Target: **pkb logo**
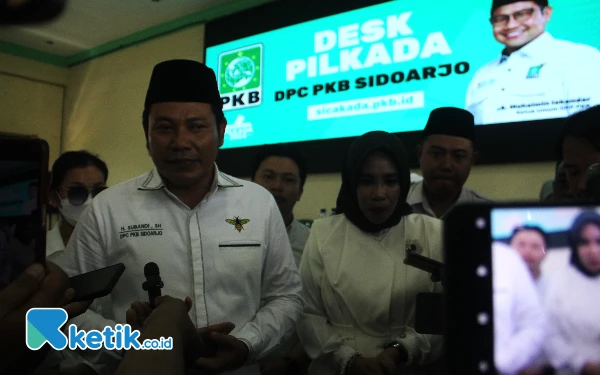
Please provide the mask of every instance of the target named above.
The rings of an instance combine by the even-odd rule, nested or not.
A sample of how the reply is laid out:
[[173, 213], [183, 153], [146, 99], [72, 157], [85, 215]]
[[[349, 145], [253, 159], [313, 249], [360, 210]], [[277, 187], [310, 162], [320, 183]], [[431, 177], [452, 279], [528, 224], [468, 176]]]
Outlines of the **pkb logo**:
[[262, 101], [262, 60], [263, 44], [256, 44], [233, 50], [224, 52], [219, 55], [219, 69], [218, 80], [224, 111], [260, 105]]

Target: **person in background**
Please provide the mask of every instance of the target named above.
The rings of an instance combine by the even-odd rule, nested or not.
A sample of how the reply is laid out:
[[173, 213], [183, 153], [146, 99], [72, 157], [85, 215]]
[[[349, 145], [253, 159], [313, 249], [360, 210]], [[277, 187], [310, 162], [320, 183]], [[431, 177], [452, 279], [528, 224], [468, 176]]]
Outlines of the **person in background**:
[[547, 237], [544, 231], [540, 228], [536, 226], [522, 226], [515, 228], [509, 242], [511, 247], [517, 251], [528, 267], [535, 281], [538, 280], [541, 274], [541, 264], [546, 254]]
[[554, 202], [559, 202], [564, 200], [568, 195], [568, 186], [566, 170], [564, 164], [562, 160], [556, 163], [555, 177], [552, 184], [552, 193], [548, 200]]
[[[79, 218], [84, 210], [99, 193], [105, 190], [108, 177], [108, 169], [106, 163], [99, 158], [84, 150], [79, 151], [71, 151], [61, 154], [53, 164], [51, 171], [51, 179], [48, 194], [49, 205], [59, 209], [59, 219], [52, 229], [47, 233], [46, 242], [46, 259], [55, 262], [59, 262], [65, 250]], [[91, 363], [86, 360], [75, 351], [66, 349], [62, 351], [51, 351], [41, 365], [36, 371], [35, 375], [43, 375], [56, 373], [60, 371], [62, 375], [79, 374], [96, 374], [91, 368]]]
[[[299, 267], [304, 248], [310, 232], [309, 228], [294, 218], [293, 210], [295, 205], [300, 199], [303, 193], [303, 189], [307, 176], [307, 167], [305, 159], [295, 147], [284, 144], [264, 145], [256, 155], [252, 171], [252, 181], [267, 189], [273, 196], [282, 215], [296, 264]], [[280, 343], [279, 347], [266, 358], [260, 361], [261, 375], [295, 374], [305, 373], [310, 359], [304, 351], [296, 334], [290, 339]]]
[[585, 105], [600, 105], [600, 94], [596, 88], [600, 86], [600, 70], [596, 69], [600, 62], [600, 51], [592, 46], [556, 39], [546, 30], [553, 14], [553, 9], [547, 0], [493, 0], [490, 20], [494, 37], [504, 48], [500, 56], [478, 70], [475, 74], [468, 88], [466, 98], [466, 109], [473, 113], [476, 125], [566, 117], [583, 109]]
[[566, 179], [568, 187], [567, 198], [576, 198], [582, 195], [587, 188], [588, 174], [588, 168], [593, 165], [600, 162], [600, 106], [595, 106], [571, 116], [567, 119], [560, 138], [559, 147], [559, 159], [563, 160], [566, 173]]
[[565, 200], [568, 195], [568, 185], [566, 177], [566, 171], [564, 166], [564, 162], [561, 160], [556, 163], [555, 172], [555, 177], [545, 182], [542, 186], [540, 193], [540, 200], [548, 202], [559, 202]]
[[60, 213], [58, 222], [48, 233], [46, 241], [46, 256], [47, 260], [53, 260], [62, 255], [67, 245], [81, 214], [91, 202], [93, 198], [107, 187], [108, 169], [104, 161], [86, 151], [66, 151], [54, 162], [51, 172], [51, 180], [48, 195], [49, 204], [58, 209]]
[[416, 183], [417, 183], [423, 180], [423, 177], [416, 173], [411, 172], [410, 176], [410, 180], [411, 184]]
[[308, 227], [295, 219], [293, 212], [294, 206], [300, 199], [303, 193], [303, 189], [307, 176], [307, 168], [306, 161], [297, 149], [290, 145], [276, 144], [263, 146], [256, 155], [252, 171], [252, 181], [267, 189], [273, 196], [282, 215], [296, 263], [299, 267], [303, 250], [310, 231]]
[[406, 253], [412, 251], [439, 261], [442, 256], [442, 221], [423, 215], [409, 215], [412, 211], [406, 200], [410, 183], [410, 174], [406, 152], [400, 140], [392, 134], [380, 131], [365, 133], [353, 142], [345, 158], [342, 170], [342, 184], [337, 200], [337, 214], [314, 222], [300, 267], [306, 307], [298, 322], [298, 333], [305, 350], [312, 360], [309, 373], [322, 375], [345, 374], [391, 374], [400, 371], [415, 371], [419, 366], [435, 361], [441, 354], [442, 336], [418, 334], [414, 329], [416, 295], [421, 292], [441, 291], [441, 284], [432, 282], [427, 273], [403, 264]]
[[553, 191], [553, 185], [555, 180], [553, 177], [552, 179], [546, 180], [542, 185], [540, 190], [539, 199], [542, 202], [551, 200]]
[[478, 193], [464, 186], [477, 157], [474, 145], [474, 127], [473, 116], [468, 112], [459, 108], [443, 107], [432, 111], [423, 132], [423, 141], [417, 148], [417, 154], [423, 176], [423, 181], [411, 185], [407, 200], [415, 212], [442, 219], [450, 209], [459, 203], [485, 202], [490, 201]]
[[520, 256], [515, 250], [500, 242], [494, 242], [492, 246], [493, 284], [494, 343], [494, 352], [496, 368], [501, 375], [511, 375], [524, 374], [533, 367], [537, 367], [542, 350], [542, 345], [546, 336], [547, 322], [539, 295], [529, 271]]
[[600, 374], [600, 301], [598, 297], [600, 293], [600, 215], [595, 212], [584, 212], [575, 219], [571, 229], [568, 234], [568, 240], [571, 251], [570, 262], [565, 264], [550, 275], [543, 275], [548, 278], [543, 299], [545, 308], [549, 313], [549, 317], [552, 321], [549, 339], [546, 341], [545, 350], [552, 365], [560, 374], [579, 375], [596, 375]]
[[[225, 138], [226, 121], [214, 71], [201, 63], [189, 60], [168, 60], [155, 65], [151, 76], [142, 114], [142, 124], [147, 148], [154, 164], [151, 171], [110, 188], [94, 199], [79, 220], [60, 264], [71, 276], [123, 262], [127, 270], [109, 295], [95, 302], [88, 311], [73, 322], [82, 330], [98, 329], [126, 322], [126, 314], [133, 302], [148, 299], [142, 287], [145, 266], [149, 261], [158, 264], [164, 285], [163, 294], [180, 298], [192, 296], [194, 303], [189, 314], [198, 329], [220, 323], [232, 323], [236, 328], [226, 334], [215, 332], [208, 337], [213, 351], [198, 354], [194, 369], [202, 373], [255, 374], [258, 370], [257, 361], [294, 333], [295, 322], [303, 306], [300, 280], [281, 214], [272, 195], [256, 184], [238, 179], [219, 171], [215, 161]], [[124, 355], [122, 351], [99, 350], [83, 352], [99, 374], [111, 374]]]

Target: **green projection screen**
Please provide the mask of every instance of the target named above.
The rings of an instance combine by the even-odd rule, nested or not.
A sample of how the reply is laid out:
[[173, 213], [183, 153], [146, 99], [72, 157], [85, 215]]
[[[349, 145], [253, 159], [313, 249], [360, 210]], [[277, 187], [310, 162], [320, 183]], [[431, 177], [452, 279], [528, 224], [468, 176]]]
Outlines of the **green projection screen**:
[[[600, 102], [600, 30], [598, 18], [600, 2], [585, 0], [550, 0], [551, 8], [540, 9], [533, 1], [521, 1], [497, 10], [495, 26], [490, 19], [491, 0], [419, 1], [397, 0], [285, 27], [206, 48], [205, 62], [217, 75], [228, 123], [224, 148], [235, 148], [282, 142], [298, 142], [353, 137], [375, 129], [396, 133], [422, 130], [432, 109], [443, 106], [466, 108], [473, 113], [478, 125], [503, 124], [561, 118]], [[532, 38], [530, 42], [506, 58], [501, 56], [505, 46], [516, 46]]]

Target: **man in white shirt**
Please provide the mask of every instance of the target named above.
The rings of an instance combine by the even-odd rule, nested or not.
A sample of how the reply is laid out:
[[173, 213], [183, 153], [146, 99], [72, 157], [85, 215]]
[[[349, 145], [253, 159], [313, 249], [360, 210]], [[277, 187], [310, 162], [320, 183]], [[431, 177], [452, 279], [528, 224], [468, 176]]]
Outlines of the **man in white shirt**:
[[546, 25], [550, 21], [553, 11], [546, 0], [494, 0], [490, 19], [495, 39], [505, 47], [501, 56], [478, 70], [469, 85], [466, 97], [466, 109], [473, 113], [476, 124], [490, 124], [566, 117], [581, 110], [600, 103], [600, 92], [595, 88], [600, 87], [600, 50], [590, 46], [556, 39], [546, 30]]
[[542, 351], [542, 345], [546, 336], [546, 315], [543, 310], [541, 301], [530, 273], [524, 263], [515, 250], [499, 242], [495, 242], [492, 246], [493, 309], [494, 329], [494, 352], [496, 368], [501, 375], [514, 375], [535, 365], [538, 358]]
[[[594, 175], [595, 170], [600, 163], [600, 105], [599, 105], [573, 115], [568, 118], [566, 122], [561, 135], [559, 152], [558, 157], [564, 161], [563, 167], [566, 172], [567, 192], [565, 197], [572, 198], [577, 198], [583, 196], [593, 196], [597, 191], [589, 191], [588, 187], [588, 183], [590, 175]], [[593, 185], [589, 188], [594, 189]]]
[[[295, 147], [287, 144], [264, 145], [256, 155], [252, 172], [252, 180], [266, 189], [273, 195], [283, 218], [296, 264], [299, 268], [305, 245], [311, 230], [305, 225], [296, 220], [293, 213], [294, 206], [300, 199], [303, 193], [303, 189], [307, 176], [307, 166], [304, 157]], [[272, 375], [282, 375], [301, 374], [305, 373], [310, 359], [305, 353], [296, 334], [289, 340], [281, 343], [280, 347], [267, 358], [261, 362], [261, 374]]]
[[295, 147], [284, 144], [264, 145], [256, 155], [252, 175], [252, 181], [267, 189], [274, 197], [283, 218], [297, 266], [299, 266], [304, 247], [310, 232], [309, 228], [295, 219], [293, 212], [296, 203], [300, 201], [307, 176], [307, 167], [305, 159]]
[[[162, 293], [179, 298], [191, 297], [193, 301], [190, 317], [197, 327], [209, 327], [222, 322], [230, 322], [236, 325], [229, 335], [217, 331], [203, 339], [214, 348], [213, 353], [198, 353], [197, 371], [215, 373], [255, 374], [259, 372], [255, 361], [277, 346], [281, 340], [293, 334], [297, 317], [302, 308], [301, 285], [281, 215], [272, 196], [258, 185], [229, 176], [219, 171], [215, 163], [218, 149], [223, 143], [226, 124], [214, 71], [203, 64], [187, 60], [173, 60], [160, 63], [154, 68], [146, 97], [143, 118], [147, 147], [155, 166], [152, 171], [108, 189], [94, 199], [79, 220], [61, 263], [70, 276], [123, 262], [127, 269], [110, 295], [94, 302], [90, 311], [71, 322], [83, 330], [98, 329], [126, 322], [126, 313], [133, 302], [147, 300], [147, 294], [142, 289], [144, 264], [155, 262], [159, 267], [164, 286]], [[124, 353], [116, 351], [101, 350], [83, 352], [100, 374], [111, 374]]]
[[423, 177], [422, 181], [411, 184], [407, 202], [416, 213], [428, 215], [437, 218], [443, 218], [450, 209], [461, 203], [484, 202], [489, 200], [464, 185], [469, 175], [471, 168], [475, 163], [477, 156], [474, 146], [474, 129], [473, 116], [466, 110], [450, 107], [445, 107], [432, 110], [423, 133], [423, 142], [416, 148]]
[[541, 266], [546, 254], [546, 247], [547, 241], [545, 232], [540, 228], [536, 226], [521, 226], [514, 229], [513, 233], [510, 239], [510, 246], [516, 250], [528, 267], [535, 281], [538, 280], [541, 274]]

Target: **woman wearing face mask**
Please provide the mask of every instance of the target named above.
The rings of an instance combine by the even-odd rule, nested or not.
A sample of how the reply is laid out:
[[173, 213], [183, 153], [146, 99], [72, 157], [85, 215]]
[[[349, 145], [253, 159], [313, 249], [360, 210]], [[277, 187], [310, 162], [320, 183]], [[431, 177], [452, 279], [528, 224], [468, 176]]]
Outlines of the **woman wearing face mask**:
[[571, 249], [571, 255], [570, 262], [552, 274], [546, 275], [548, 284], [544, 291], [543, 299], [545, 308], [550, 312], [551, 326], [551, 339], [546, 342], [546, 349], [547, 355], [554, 368], [559, 370], [559, 374], [588, 375], [600, 375], [600, 216], [595, 212], [585, 212], [576, 218], [568, 235], [569, 245]]
[[442, 226], [440, 220], [413, 213], [406, 201], [410, 185], [410, 173], [405, 149], [397, 137], [385, 132], [377, 131], [365, 134], [353, 142], [345, 160], [342, 173], [342, 185], [338, 196], [337, 209], [340, 214], [315, 221], [305, 248], [300, 268], [306, 307], [298, 323], [298, 333], [307, 353], [313, 359], [309, 374], [404, 374], [416, 372], [419, 366], [434, 360], [440, 355], [441, 336], [419, 334], [414, 330], [416, 295], [421, 292], [441, 291], [440, 283], [433, 283], [426, 272], [404, 265], [403, 260], [409, 251], [440, 261], [442, 256]]
[[[46, 259], [55, 263], [60, 259], [67, 245], [81, 214], [96, 195], [106, 188], [106, 183], [108, 176], [108, 170], [106, 165], [102, 160], [86, 151], [71, 151], [62, 154], [54, 163], [52, 167], [49, 191], [49, 204], [59, 209], [60, 214], [58, 222], [47, 234], [46, 253]], [[43, 362], [34, 373], [34, 375], [93, 375], [97, 373], [91, 367], [77, 352], [69, 350], [50, 351]]]
[[71, 151], [63, 154], [53, 163], [49, 195], [49, 204], [59, 209], [60, 215], [58, 222], [47, 234], [46, 258], [54, 262], [61, 256], [69, 240], [80, 215], [96, 195], [106, 188], [106, 183], [108, 176], [108, 170], [106, 165], [102, 160], [86, 151]]

